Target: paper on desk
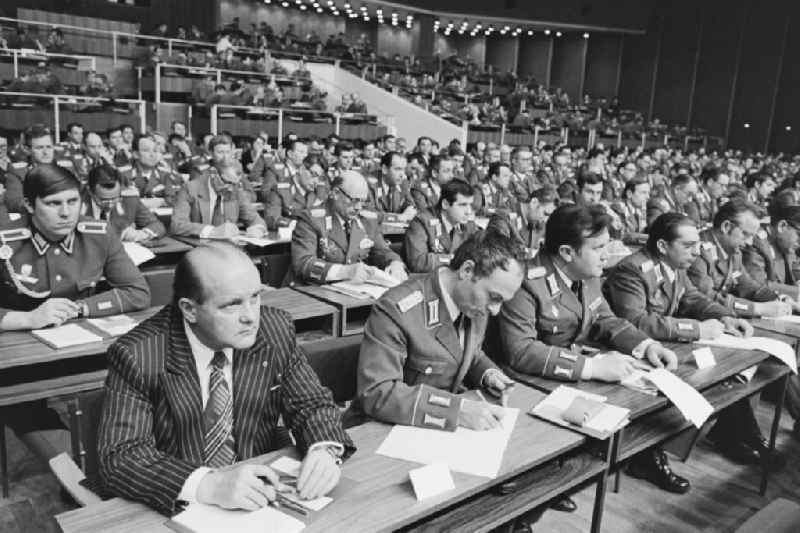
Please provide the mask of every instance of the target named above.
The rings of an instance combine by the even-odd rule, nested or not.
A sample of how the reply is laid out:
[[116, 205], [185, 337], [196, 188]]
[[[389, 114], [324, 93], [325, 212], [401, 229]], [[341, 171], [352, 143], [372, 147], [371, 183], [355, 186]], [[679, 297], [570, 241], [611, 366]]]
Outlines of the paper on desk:
[[76, 324], [67, 324], [58, 327], [41, 329], [31, 331], [32, 334], [47, 344], [56, 349], [77, 345], [101, 342], [102, 338], [86, 329]]
[[[292, 458], [284, 456], [274, 461], [270, 466], [275, 471], [295, 478], [299, 477], [301, 466], [301, 462]], [[284, 497], [301, 505], [313, 511], [318, 511], [322, 509], [332, 502], [333, 498], [325, 496], [311, 500], [303, 500], [293, 494], [287, 493], [283, 493]]]
[[702, 339], [694, 342], [707, 345], [752, 350], [762, 350], [774, 356], [783, 362], [796, 374], [798, 373], [797, 360], [795, 352], [789, 344], [779, 340], [766, 337], [751, 337], [747, 338], [734, 336], [729, 334], [724, 334], [715, 339]]
[[123, 242], [123, 248], [132, 261], [137, 266], [154, 258], [155, 254], [149, 249], [135, 242]]
[[685, 418], [691, 422], [699, 429], [713, 412], [713, 406], [696, 390], [687, 383], [674, 374], [663, 368], [653, 369], [648, 375], [648, 378], [681, 412]]
[[235, 240], [240, 243], [250, 244], [250, 245], [258, 247], [265, 247], [271, 245], [280, 243], [287, 242], [287, 239], [263, 237], [258, 238], [254, 237], [250, 237], [246, 235], [242, 234], [243, 235], [236, 236]]
[[360, 284], [348, 281], [340, 281], [325, 286], [330, 289], [354, 298], [363, 299], [370, 299], [368, 298], [379, 299], [389, 288], [369, 283], [362, 283]]
[[458, 427], [455, 432], [398, 425], [394, 426], [376, 452], [381, 455], [424, 464], [443, 463], [453, 471], [492, 478], [497, 476], [501, 466], [504, 453], [518, 416], [519, 408], [504, 408], [505, 413], [500, 426], [491, 430], [479, 431]]
[[800, 315], [784, 315], [786, 316], [772, 317], [770, 318], [771, 320], [778, 321], [800, 324]]
[[255, 511], [228, 510], [215, 506], [197, 503], [193, 503], [180, 513], [172, 517], [170, 521], [196, 533], [217, 533], [223, 531], [235, 531], [239, 533], [263, 533], [267, 530], [271, 533], [299, 533], [305, 528], [305, 524], [295, 518], [268, 506]]
[[107, 317], [87, 320], [88, 323], [111, 336], [120, 336], [126, 333], [135, 327], [138, 323], [138, 321], [127, 315], [116, 315]]
[[[566, 427], [576, 427], [562, 417], [564, 413], [576, 398], [580, 397], [597, 402], [606, 403], [607, 397], [583, 391], [573, 387], [561, 385], [530, 410], [532, 414]], [[613, 432], [626, 423], [630, 410], [610, 404], [605, 404], [604, 409], [585, 423], [582, 427], [601, 433]]]

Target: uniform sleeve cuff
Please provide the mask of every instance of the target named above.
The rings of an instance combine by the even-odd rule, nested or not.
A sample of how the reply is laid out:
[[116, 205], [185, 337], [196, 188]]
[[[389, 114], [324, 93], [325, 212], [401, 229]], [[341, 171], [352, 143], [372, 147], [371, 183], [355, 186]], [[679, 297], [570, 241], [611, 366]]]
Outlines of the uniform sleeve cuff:
[[209, 225], [205, 226], [204, 226], [199, 235], [200, 238], [209, 238], [214, 228], [213, 226]]
[[337, 264], [333, 264], [330, 268], [325, 278], [326, 281], [334, 281], [338, 280], [343, 279], [342, 271], [345, 265]]
[[593, 361], [591, 357], [584, 357], [584, 365], [582, 369], [580, 379], [583, 380], [588, 380], [592, 379], [593, 375]]
[[204, 476], [212, 471], [212, 469], [205, 467], [199, 467], [191, 473], [184, 483], [182, 488], [178, 496], [178, 500], [184, 501], [188, 503], [197, 503], [197, 493], [200, 483]]
[[647, 338], [640, 343], [632, 350], [631, 355], [638, 359], [642, 359], [643, 358], [648, 347], [656, 342], [652, 339]]

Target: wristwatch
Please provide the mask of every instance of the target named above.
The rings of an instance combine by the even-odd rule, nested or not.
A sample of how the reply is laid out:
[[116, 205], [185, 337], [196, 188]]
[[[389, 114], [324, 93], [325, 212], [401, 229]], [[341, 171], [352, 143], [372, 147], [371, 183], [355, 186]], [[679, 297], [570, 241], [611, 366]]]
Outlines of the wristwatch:
[[342, 451], [339, 447], [333, 446], [325, 446], [325, 450], [333, 457], [336, 464], [341, 466], [342, 462]]
[[75, 301], [75, 303], [79, 308], [77, 318], [83, 318], [87, 316], [88, 314], [88, 306], [84, 300], [79, 300]]

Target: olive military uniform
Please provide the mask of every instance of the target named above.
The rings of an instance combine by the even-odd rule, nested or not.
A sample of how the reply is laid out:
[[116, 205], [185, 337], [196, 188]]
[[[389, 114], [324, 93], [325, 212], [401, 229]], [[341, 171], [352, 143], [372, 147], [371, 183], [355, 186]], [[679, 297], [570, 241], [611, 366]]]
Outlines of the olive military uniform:
[[443, 265], [448, 265], [455, 251], [477, 228], [473, 222], [451, 226], [445, 222], [444, 215], [438, 211], [435, 215], [424, 212], [417, 215], [410, 223], [404, 238], [404, 253], [407, 265], [412, 273], [429, 272]]
[[800, 300], [800, 287], [796, 273], [797, 263], [797, 257], [793, 250], [787, 253], [782, 252], [777, 245], [770, 231], [763, 230], [754, 238], [753, 245], [742, 250], [742, 263], [747, 272], [756, 283], [763, 285], [778, 293], [787, 295], [796, 301]]
[[265, 207], [265, 217], [268, 228], [274, 230], [281, 226], [287, 226], [294, 219], [298, 218], [301, 212], [305, 210], [320, 207], [328, 198], [328, 188], [320, 184], [312, 191], [308, 191], [293, 180], [286, 182], [279, 182], [268, 189], [262, 189], [260, 195]]
[[82, 215], [97, 220], [104, 220], [121, 236], [128, 226], [138, 230], [144, 230], [153, 238], [159, 238], [165, 235], [166, 229], [157, 216], [144, 205], [138, 195], [125, 194], [131, 192], [126, 189], [122, 194], [117, 204], [106, 213], [103, 213], [102, 208], [94, 203], [93, 197], [86, 190], [82, 195]]

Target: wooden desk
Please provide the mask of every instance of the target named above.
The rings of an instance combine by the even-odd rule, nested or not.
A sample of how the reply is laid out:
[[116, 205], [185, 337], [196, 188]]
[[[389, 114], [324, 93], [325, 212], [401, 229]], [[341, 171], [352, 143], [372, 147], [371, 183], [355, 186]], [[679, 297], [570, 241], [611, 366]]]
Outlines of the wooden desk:
[[164, 236], [151, 242], [147, 242], [142, 244], [157, 256], [156, 257], [140, 265], [140, 269], [145, 270], [154, 266], [165, 264], [176, 264], [178, 259], [186, 252], [192, 249], [193, 246], [168, 236]]
[[297, 340], [298, 344], [308, 344], [322, 341], [339, 336], [340, 328], [338, 309], [315, 298], [298, 292], [290, 288], [282, 288], [274, 290], [265, 291], [262, 295], [262, 304], [281, 309], [289, 313], [294, 321]]
[[[454, 473], [455, 490], [420, 502], [416, 500], [408, 478], [408, 471], [420, 465], [374, 454], [392, 427], [386, 424], [371, 422], [348, 430], [359, 450], [343, 465], [342, 475], [357, 482], [353, 489], [335, 500], [305, 531], [309, 533], [339, 531], [351, 533], [393, 531], [404, 528], [423, 528], [428, 520], [453, 527], [449, 521], [454, 516], [471, 531], [484, 531], [562, 493], [582, 480], [596, 478], [599, 486], [605, 481], [605, 461], [578, 452], [580, 467], [568, 460], [569, 468], [553, 466], [555, 460], [574, 452], [587, 441], [585, 437], [524, 414], [545, 395], [520, 385], [510, 397], [510, 405], [521, 408], [521, 412], [505, 453], [499, 475], [494, 479]], [[100, 504], [60, 514], [56, 518], [65, 533], [80, 532], [84, 533], [124, 531], [171, 531], [163, 525], [166, 518], [142, 506], [117, 498]], [[542, 478], [542, 468], [549, 464], [547, 483], [532, 485], [533, 494], [523, 489], [506, 496], [490, 494], [488, 500], [484, 499], [485, 493], [506, 480], [536, 472], [533, 478]], [[599, 491], [594, 507], [602, 509], [604, 491]], [[593, 529], [599, 530], [601, 516], [598, 510]], [[278, 454], [272, 453], [257, 460], [269, 461]], [[489, 500], [499, 505], [487, 506]]]
[[339, 335], [342, 336], [355, 335], [363, 332], [364, 326], [368, 318], [375, 300], [371, 298], [359, 299], [338, 292], [323, 285], [298, 285], [293, 287], [294, 290], [318, 299], [335, 307], [339, 310], [341, 329]]

